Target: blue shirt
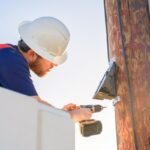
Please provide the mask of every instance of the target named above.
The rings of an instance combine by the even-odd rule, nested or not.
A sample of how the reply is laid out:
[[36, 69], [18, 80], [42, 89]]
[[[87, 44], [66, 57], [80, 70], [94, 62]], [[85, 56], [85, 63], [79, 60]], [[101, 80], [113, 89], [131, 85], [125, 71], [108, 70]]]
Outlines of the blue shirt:
[[17, 46], [12, 45], [8, 44], [0, 44], [0, 86], [17, 92], [30, 96], [36, 96], [38, 95], [32, 82], [28, 63], [23, 56], [19, 51], [17, 47]]

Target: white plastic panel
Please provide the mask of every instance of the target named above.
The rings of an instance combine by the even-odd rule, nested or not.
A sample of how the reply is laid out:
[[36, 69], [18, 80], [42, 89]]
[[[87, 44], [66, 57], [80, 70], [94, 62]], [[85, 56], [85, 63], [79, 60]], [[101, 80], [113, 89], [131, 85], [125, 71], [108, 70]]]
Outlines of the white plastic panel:
[[74, 124], [70, 118], [68, 114], [62, 111], [55, 109], [49, 107], [39, 103], [30, 97], [23, 95], [4, 89], [0, 88], [0, 150], [61, 150], [75, 150], [75, 145]]

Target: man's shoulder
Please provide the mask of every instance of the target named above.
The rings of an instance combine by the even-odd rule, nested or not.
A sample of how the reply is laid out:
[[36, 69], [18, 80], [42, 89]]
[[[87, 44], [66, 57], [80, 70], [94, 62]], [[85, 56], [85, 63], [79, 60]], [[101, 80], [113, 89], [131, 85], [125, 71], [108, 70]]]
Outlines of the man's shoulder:
[[12, 55], [17, 54], [17, 47], [15, 45], [7, 44], [0, 44], [0, 55], [2, 58], [2, 55], [6, 56], [6, 57], [12, 54]]
[[0, 49], [0, 75], [13, 74], [28, 74], [28, 76], [30, 76], [29, 67], [28, 63], [27, 62], [23, 56], [19, 51], [17, 47], [15, 46], [10, 45], [10, 47], [6, 47], [2, 49]]
[[20, 52], [19, 51], [17, 47], [17, 46], [9, 44], [0, 44], [0, 63], [10, 64], [17, 63], [25, 64], [27, 63]]
[[9, 44], [0, 44], [0, 48], [1, 50], [4, 49], [9, 48], [13, 48], [13, 45]]

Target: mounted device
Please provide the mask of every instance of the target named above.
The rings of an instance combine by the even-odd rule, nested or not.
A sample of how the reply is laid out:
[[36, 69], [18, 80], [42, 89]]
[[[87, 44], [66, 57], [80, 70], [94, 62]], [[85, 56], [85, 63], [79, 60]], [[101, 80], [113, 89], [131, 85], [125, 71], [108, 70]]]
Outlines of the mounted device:
[[99, 100], [107, 99], [111, 100], [115, 98], [117, 96], [116, 87], [116, 62], [114, 61], [113, 60], [110, 64], [110, 65], [103, 77], [93, 97], [95, 99], [101, 99]]

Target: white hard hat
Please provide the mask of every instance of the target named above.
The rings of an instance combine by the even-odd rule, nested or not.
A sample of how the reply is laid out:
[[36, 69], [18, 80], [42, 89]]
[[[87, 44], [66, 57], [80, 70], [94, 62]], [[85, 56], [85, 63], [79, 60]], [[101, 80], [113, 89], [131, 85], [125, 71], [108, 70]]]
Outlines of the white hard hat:
[[66, 48], [68, 44], [70, 38], [70, 34], [67, 28], [62, 22], [55, 18], [51, 17], [41, 17], [37, 19], [31, 22], [32, 21], [26, 21], [20, 24], [19, 29], [18, 27], [19, 33], [24, 42], [34, 51], [39, 55], [44, 58], [54, 63], [55, 64], [62, 64], [67, 58], [67, 54], [65, 51]]

